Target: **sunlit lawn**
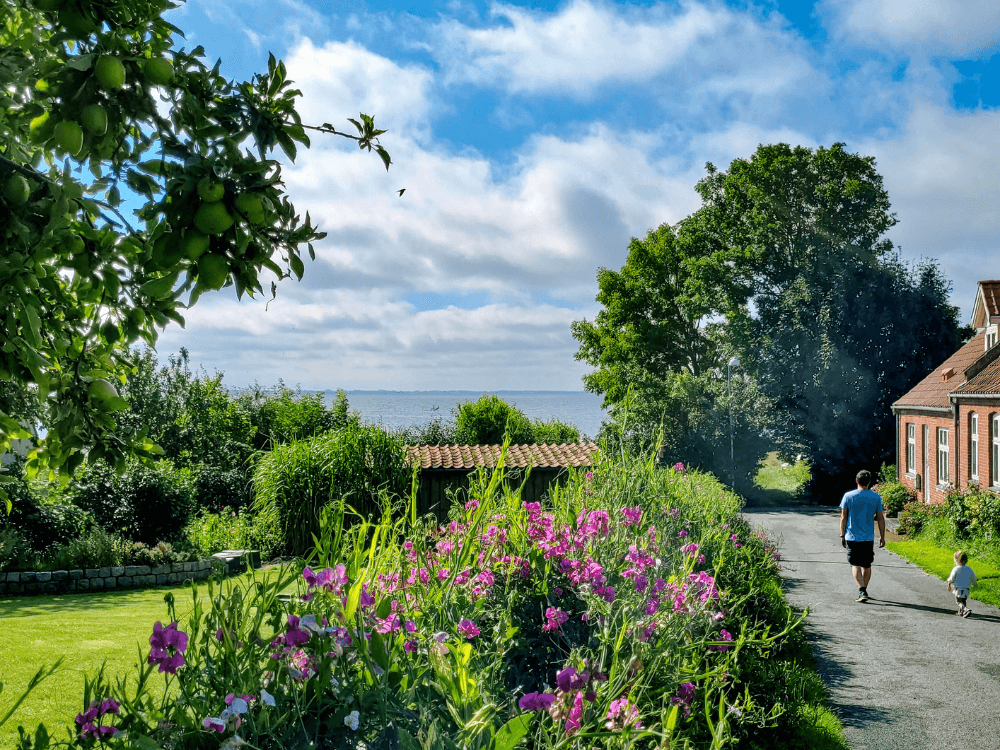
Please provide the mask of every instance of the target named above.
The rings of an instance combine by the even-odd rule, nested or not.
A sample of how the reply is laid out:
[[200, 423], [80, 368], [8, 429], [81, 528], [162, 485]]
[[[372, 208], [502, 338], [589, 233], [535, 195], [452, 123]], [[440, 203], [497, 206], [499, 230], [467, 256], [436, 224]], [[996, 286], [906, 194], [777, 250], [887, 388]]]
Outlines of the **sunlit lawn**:
[[[918, 539], [896, 542], [891, 542], [886, 545], [888, 549], [910, 561], [926, 572], [946, 581], [955, 563], [953, 557], [955, 550], [939, 546], [930, 541]], [[971, 591], [972, 599], [994, 606], [1000, 606], [1000, 569], [980, 558], [970, 557], [968, 564], [975, 572], [979, 580]]]
[[809, 465], [802, 461], [790, 464], [781, 461], [776, 452], [771, 452], [763, 460], [754, 479], [755, 490], [747, 493], [748, 504], [753, 505], [776, 506], [796, 504], [802, 502], [801, 489], [810, 478]]
[[149, 652], [148, 640], [156, 621], [167, 622], [167, 608], [163, 598], [168, 592], [174, 594], [177, 618], [183, 623], [191, 611], [192, 596], [189, 587], [177, 587], [54, 596], [17, 597], [0, 600], [0, 679], [5, 685], [0, 698], [0, 717], [10, 707], [39, 668], [64, 657], [62, 668], [46, 680], [32, 693], [8, 723], [0, 729], [0, 747], [11, 747], [19, 724], [32, 732], [39, 722], [45, 722], [57, 739], [65, 739], [63, 727], [72, 723], [76, 714], [82, 710], [82, 687], [85, 674], [94, 674], [106, 660], [108, 676], [117, 676], [131, 668]]

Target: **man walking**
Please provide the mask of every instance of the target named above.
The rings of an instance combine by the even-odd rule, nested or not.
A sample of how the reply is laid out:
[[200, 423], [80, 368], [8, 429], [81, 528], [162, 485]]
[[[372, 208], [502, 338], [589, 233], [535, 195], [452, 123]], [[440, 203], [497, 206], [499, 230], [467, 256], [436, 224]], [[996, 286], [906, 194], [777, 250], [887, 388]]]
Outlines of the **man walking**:
[[852, 574], [859, 587], [858, 602], [863, 603], [868, 601], [867, 587], [871, 577], [871, 568], [874, 558], [874, 526], [873, 519], [877, 521], [879, 528], [879, 548], [885, 547], [885, 520], [881, 497], [870, 489], [872, 478], [870, 471], [862, 470], [856, 476], [857, 489], [846, 493], [843, 497], [840, 505], [841, 511], [840, 525], [842, 546], [847, 548], [847, 559], [852, 568]]

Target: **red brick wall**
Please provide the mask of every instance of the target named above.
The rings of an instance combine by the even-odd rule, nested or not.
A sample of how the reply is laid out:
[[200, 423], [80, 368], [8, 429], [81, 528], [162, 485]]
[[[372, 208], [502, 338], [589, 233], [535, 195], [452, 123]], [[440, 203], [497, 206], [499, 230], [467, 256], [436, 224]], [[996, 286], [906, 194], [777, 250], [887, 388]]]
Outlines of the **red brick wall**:
[[[929, 485], [929, 502], [934, 503], [942, 503], [948, 491], [937, 488], [939, 484], [937, 460], [937, 428], [944, 428], [948, 430], [949, 453], [949, 481], [957, 486], [957, 478], [955, 474], [955, 458], [956, 444], [954, 422], [951, 414], [933, 415], [903, 412], [899, 414], [898, 441], [899, 439], [898, 468], [900, 482], [909, 487], [916, 489], [916, 480], [913, 474], [908, 474], [906, 465], [907, 435], [907, 423], [916, 424], [916, 437], [915, 474], [921, 476], [922, 483], [918, 495], [922, 502], [926, 496], [924, 487]], [[927, 476], [924, 476], [923, 455], [924, 448], [923, 425], [928, 425]]]
[[969, 455], [971, 443], [970, 438], [970, 416], [974, 411], [978, 417], [978, 468], [979, 486], [990, 487], [991, 454], [991, 420], [994, 415], [1000, 414], [1000, 398], [997, 399], [970, 399], [959, 404], [959, 411], [961, 435], [958, 467], [962, 488], [967, 487], [970, 481], [970, 466]]

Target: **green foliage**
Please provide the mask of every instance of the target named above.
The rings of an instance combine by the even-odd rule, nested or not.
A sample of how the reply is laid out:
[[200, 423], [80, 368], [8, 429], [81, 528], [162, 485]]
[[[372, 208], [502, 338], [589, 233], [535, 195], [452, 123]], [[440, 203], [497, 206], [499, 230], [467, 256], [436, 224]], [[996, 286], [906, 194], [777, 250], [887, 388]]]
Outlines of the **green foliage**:
[[71, 481], [65, 495], [73, 504], [90, 512], [100, 526], [129, 539], [150, 545], [176, 538], [196, 509], [194, 484], [189, 470], [174, 467], [171, 462], [163, 460], [150, 465], [134, 460], [128, 463], [124, 472], [120, 476], [104, 462], [89, 464]]
[[883, 483], [898, 483], [898, 470], [896, 465], [883, 463], [878, 473], [878, 482]]
[[254, 549], [260, 551], [262, 559], [267, 560], [272, 558], [281, 547], [282, 541], [276, 525], [267, 514], [248, 512], [223, 511], [218, 513], [202, 513], [190, 520], [184, 531], [184, 538], [203, 558], [227, 549]]
[[41, 554], [47, 553], [54, 547], [68, 542], [86, 531], [93, 521], [91, 515], [75, 505], [64, 502], [47, 502], [38, 497], [24, 475], [23, 462], [16, 460], [7, 467], [10, 480], [6, 485], [12, 504], [10, 514], [0, 513], [0, 528], [14, 529], [33, 552]]
[[81, 536], [56, 549], [47, 562], [46, 567], [55, 570], [64, 570], [109, 567], [122, 564], [122, 556], [116, 548], [114, 537], [97, 525]]
[[400, 429], [395, 434], [404, 445], [450, 445], [458, 443], [453, 423], [443, 422], [439, 417], [421, 426], [412, 426]]
[[944, 505], [944, 513], [957, 539], [979, 538], [989, 542], [1000, 541], [1000, 496], [990, 491], [973, 486], [961, 491], [953, 491], [946, 498]]
[[765, 452], [775, 447], [786, 455], [805, 453], [813, 470], [813, 495], [838, 496], [860, 467], [874, 468], [892, 453], [894, 436], [883, 420], [892, 402], [956, 350], [966, 333], [958, 325], [958, 309], [948, 302], [949, 284], [934, 261], [905, 265], [884, 235], [896, 222], [873, 158], [848, 153], [841, 144], [814, 150], [779, 144], [760, 146], [750, 158], [734, 160], [725, 173], [708, 164], [706, 177], [696, 185], [703, 205], [674, 228], [662, 227], [631, 243], [629, 257], [620, 272], [599, 270], [601, 311], [594, 322], [575, 322], [573, 331], [581, 346], [577, 357], [597, 368], [584, 378], [588, 390], [603, 394], [611, 407], [623, 404], [631, 387], [639, 404], [637, 417], [648, 423], [637, 432], [654, 435], [661, 420], [668, 446], [683, 452], [688, 411], [711, 415], [709, 434], [697, 436], [703, 445], [687, 459], [728, 477], [725, 444], [710, 434], [723, 432], [720, 388], [701, 379], [724, 380], [728, 358], [735, 354], [741, 362], [733, 376], [753, 382], [755, 399], [733, 401], [734, 418], [748, 427], [747, 461], [739, 463], [735, 478], [741, 482]]
[[138, 542], [132, 542], [116, 539], [114, 549], [120, 565], [144, 565], [153, 567], [161, 565], [179, 562], [186, 562], [198, 559], [197, 553], [188, 551], [175, 550], [171, 544], [166, 542], [159, 542], [151, 546]]
[[579, 442], [581, 438], [580, 430], [572, 425], [553, 419], [545, 421], [536, 418], [532, 423], [533, 432], [532, 442], [538, 444], [566, 444]]
[[533, 442], [534, 432], [530, 420], [516, 407], [507, 403], [497, 396], [484, 394], [477, 401], [460, 404], [455, 410], [455, 439], [460, 444], [478, 445], [491, 444], [502, 444], [508, 435], [511, 444], [527, 444]]
[[38, 554], [34, 552], [24, 535], [17, 529], [10, 526], [0, 527], [0, 571], [10, 571], [31, 570], [37, 565]]
[[[358, 134], [342, 133], [330, 125], [304, 126], [294, 107], [300, 92], [292, 87], [284, 64], [270, 56], [267, 70], [246, 82], [230, 81], [204, 62], [204, 49], [182, 47], [180, 31], [161, 17], [168, 4], [157, 0], [107, 0], [100, 2], [6, 2], [0, 29], [0, 171], [0, 242], [6, 250], [0, 262], [0, 300], [6, 345], [0, 355], [0, 380], [37, 386], [48, 435], [29, 461], [30, 472], [50, 468], [69, 475], [86, 456], [120, 466], [128, 455], [151, 456], [157, 452], [144, 433], [116, 423], [115, 415], [128, 407], [113, 391], [128, 369], [124, 348], [142, 339], [153, 346], [159, 327], [184, 322], [181, 311], [195, 303], [202, 292], [230, 284], [238, 296], [264, 294], [261, 275], [302, 278], [304, 249], [314, 258], [313, 242], [325, 237], [286, 198], [276, 148], [294, 162], [298, 146], [311, 143], [305, 129], [347, 137], [391, 164], [370, 115], [351, 120]], [[0, 414], [0, 453], [26, 432], [6, 414]]]
[[916, 492], [910, 488], [895, 481], [885, 481], [875, 485], [872, 489], [880, 495], [887, 515], [895, 516], [902, 512], [907, 504], [917, 501], [918, 497]]
[[247, 412], [254, 427], [253, 447], [259, 450], [268, 450], [277, 445], [307, 438], [360, 423], [360, 419], [356, 413], [350, 411], [346, 394], [339, 389], [333, 404], [327, 410], [323, 393], [303, 394], [298, 390], [289, 389], [280, 382], [274, 389], [264, 389], [257, 385], [240, 394], [236, 400]]
[[899, 516], [899, 534], [910, 536], [918, 536], [930, 519], [943, 517], [945, 513], [944, 506], [937, 504], [928, 504], [917, 501], [912, 501], [905, 504]]
[[276, 523], [280, 533], [282, 552], [289, 554], [303, 554], [313, 546], [313, 534], [319, 533], [319, 512], [332, 501], [342, 499], [364, 517], [381, 510], [380, 494], [387, 493], [390, 497], [402, 496], [410, 490], [411, 476], [400, 441], [377, 426], [354, 425], [335, 432], [279, 446], [261, 458], [254, 472], [254, 511]]

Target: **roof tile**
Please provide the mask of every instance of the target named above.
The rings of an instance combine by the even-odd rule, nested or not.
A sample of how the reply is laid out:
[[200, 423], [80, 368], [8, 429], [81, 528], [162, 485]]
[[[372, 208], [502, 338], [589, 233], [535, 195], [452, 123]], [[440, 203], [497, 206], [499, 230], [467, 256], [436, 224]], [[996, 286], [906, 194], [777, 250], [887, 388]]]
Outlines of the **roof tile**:
[[946, 379], [941, 375], [952, 367], [956, 373], [963, 373], [985, 353], [985, 332], [980, 332], [893, 404], [894, 407], [950, 407], [949, 395], [953, 392], [965, 388], [957, 376]]
[[[480, 466], [495, 467], [503, 450], [501, 445], [420, 445], [406, 447], [409, 462], [423, 469], [472, 469]], [[536, 468], [554, 468], [591, 466], [595, 462], [599, 447], [592, 443], [552, 445], [542, 444], [520, 445], [509, 445], [504, 465], [509, 468], [525, 468], [530, 465]]]

